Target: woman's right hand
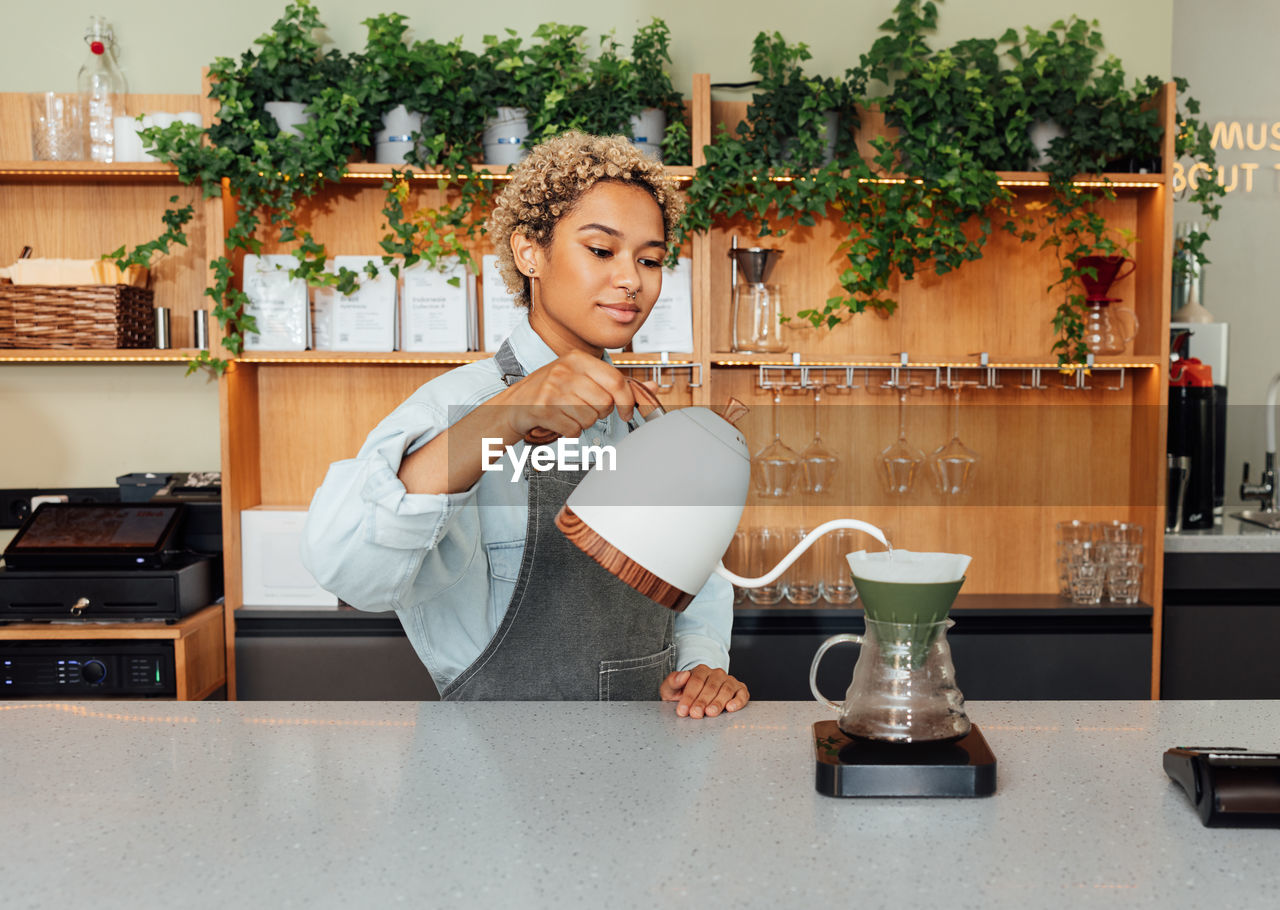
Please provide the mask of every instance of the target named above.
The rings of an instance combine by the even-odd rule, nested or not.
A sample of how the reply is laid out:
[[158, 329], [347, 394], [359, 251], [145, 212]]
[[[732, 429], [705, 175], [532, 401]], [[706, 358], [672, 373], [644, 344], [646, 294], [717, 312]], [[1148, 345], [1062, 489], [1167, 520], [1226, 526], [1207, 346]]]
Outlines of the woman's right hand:
[[503, 419], [509, 431], [509, 442], [524, 438], [535, 429], [545, 430], [557, 436], [576, 438], [586, 429], [616, 409], [623, 420], [630, 420], [636, 403], [630, 384], [622, 373], [606, 361], [582, 352], [572, 351], [527, 376], [490, 400], [487, 404], [504, 406]]

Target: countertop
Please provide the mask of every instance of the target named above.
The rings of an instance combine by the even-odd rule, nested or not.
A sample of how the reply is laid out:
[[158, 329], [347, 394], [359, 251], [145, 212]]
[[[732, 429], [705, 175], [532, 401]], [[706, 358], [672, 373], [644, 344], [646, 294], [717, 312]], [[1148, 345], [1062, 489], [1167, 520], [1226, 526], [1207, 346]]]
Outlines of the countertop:
[[1280, 749], [1280, 702], [974, 702], [968, 706], [999, 760], [997, 794], [970, 800], [840, 800], [815, 792], [811, 724], [835, 715], [814, 703], [754, 703], [741, 713], [703, 721], [680, 719], [664, 704], [313, 702], [163, 703], [135, 702], [0, 703], [0, 751], [4, 772], [0, 872], [6, 908], [192, 906], [351, 907], [366, 906], [619, 908], [823, 906], [953, 908], [1274, 908], [1280, 905], [1280, 830], [1206, 829], [1161, 766], [1162, 751], [1171, 745], [1233, 745]]
[[1230, 517], [1231, 513], [1257, 505], [1244, 506], [1228, 506], [1221, 521], [1212, 528], [1166, 533], [1164, 537], [1164, 550], [1166, 554], [1177, 553], [1280, 553], [1280, 532]]

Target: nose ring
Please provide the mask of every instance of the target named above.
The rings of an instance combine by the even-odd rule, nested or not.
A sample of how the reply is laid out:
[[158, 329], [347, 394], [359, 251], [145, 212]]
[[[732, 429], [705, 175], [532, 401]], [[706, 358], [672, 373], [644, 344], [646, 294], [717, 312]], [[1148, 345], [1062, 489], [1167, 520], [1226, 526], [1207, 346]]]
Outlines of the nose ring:
[[634, 301], [637, 299], [637, 292], [634, 290], [624, 289], [624, 292], [629, 300]]

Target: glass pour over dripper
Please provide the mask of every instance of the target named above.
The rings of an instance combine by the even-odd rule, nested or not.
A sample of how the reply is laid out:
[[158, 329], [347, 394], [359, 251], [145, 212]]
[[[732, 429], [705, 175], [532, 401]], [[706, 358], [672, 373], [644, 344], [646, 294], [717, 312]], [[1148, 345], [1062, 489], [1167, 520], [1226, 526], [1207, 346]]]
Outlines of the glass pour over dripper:
[[[947, 615], [964, 579], [970, 557], [960, 554], [928, 553], [894, 550], [874, 553], [859, 551], [847, 555], [848, 563], [866, 616], [865, 633], [833, 636], [822, 643], [810, 667], [810, 686], [815, 698], [840, 713], [839, 728], [851, 736], [893, 743], [940, 742], [961, 738], [972, 728], [965, 711], [963, 695], [957, 686], [946, 633], [951, 623]], [[817, 687], [817, 669], [826, 650], [841, 643], [856, 643], [861, 649], [844, 702], [839, 704], [824, 697]]]
[[769, 277], [783, 251], [775, 248], [735, 248], [729, 249], [729, 255], [733, 261], [736, 280], [733, 288], [732, 351], [744, 353], [778, 353], [787, 349], [781, 330], [783, 313], [781, 288], [777, 284], [769, 283]]

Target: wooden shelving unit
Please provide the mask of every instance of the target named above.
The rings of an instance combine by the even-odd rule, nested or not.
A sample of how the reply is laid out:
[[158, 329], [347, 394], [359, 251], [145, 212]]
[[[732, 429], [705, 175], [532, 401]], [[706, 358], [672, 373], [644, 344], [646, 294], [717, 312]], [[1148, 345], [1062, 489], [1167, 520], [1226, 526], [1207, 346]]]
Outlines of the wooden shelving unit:
[[84, 623], [18, 623], [0, 626], [0, 641], [76, 641], [165, 640], [173, 642], [176, 695], [178, 701], [204, 699], [227, 684], [226, 642], [223, 609], [221, 605], [211, 605], [172, 624], [160, 622]]
[[[1056, 520], [1135, 520], [1148, 530], [1143, 602], [1153, 609], [1152, 693], [1159, 679], [1163, 538], [1164, 440], [1172, 230], [1171, 176], [1167, 173], [1104, 175], [1118, 192], [1102, 209], [1113, 225], [1135, 232], [1137, 269], [1113, 289], [1140, 317], [1141, 331], [1125, 355], [1098, 359], [1097, 367], [1126, 368], [1123, 387], [1069, 388], [1057, 379], [1050, 320], [1057, 301], [1046, 291], [1058, 269], [1052, 253], [997, 231], [980, 259], [945, 277], [924, 273], [894, 289], [900, 310], [888, 319], [867, 312], [834, 330], [788, 329], [789, 351], [781, 355], [740, 355], [731, 350], [730, 240], [755, 244], [755, 232], [745, 223], [724, 224], [692, 241], [695, 351], [670, 353], [668, 362], [698, 369], [696, 385], [681, 378], [662, 396], [667, 406], [716, 405], [732, 394], [753, 408], [740, 425], [754, 451], [769, 440], [772, 393], [757, 386], [761, 364], [882, 367], [897, 364], [905, 351], [913, 368], [976, 366], [983, 351], [990, 363], [1040, 369], [1046, 388], [1022, 388], [1017, 382], [962, 396], [960, 435], [982, 458], [975, 490], [963, 504], [947, 504], [924, 488], [900, 502], [879, 492], [872, 457], [896, 436], [896, 397], [870, 383], [825, 401], [823, 439], [843, 456], [843, 478], [831, 495], [776, 503], [749, 501], [743, 524], [812, 525], [831, 517], [855, 516], [890, 528], [898, 545], [918, 550], [958, 550], [974, 555], [965, 594], [1049, 596], [1057, 591], [1053, 531]], [[254, 352], [237, 359], [220, 382], [228, 693], [234, 698], [234, 616], [242, 601], [239, 514], [258, 505], [305, 507], [332, 462], [352, 456], [373, 425], [423, 383], [458, 365], [488, 356], [484, 353]], [[34, 167], [15, 144], [23, 138], [0, 140], [0, 198], [17, 200], [19, 216], [0, 225], [0, 248], [19, 248], [36, 236], [38, 251], [81, 256], [153, 236], [167, 195], [181, 188], [165, 166]], [[351, 164], [343, 181], [302, 205], [298, 219], [335, 254], [377, 255], [386, 165]], [[773, 279], [791, 296], [790, 312], [818, 304], [837, 292], [844, 226], [835, 219], [759, 241], [785, 250]], [[204, 265], [220, 250], [224, 217], [221, 201], [203, 202], [200, 237], [156, 279], [170, 299], [203, 301]], [[696, 166], [718, 122], [733, 126], [745, 115], [745, 104], [712, 103], [708, 76], [697, 75], [690, 105]], [[925, 452], [945, 440], [947, 396], [924, 391], [909, 397], [909, 436]], [[782, 437], [799, 452], [813, 435], [810, 398], [791, 394], [778, 422]], [[1042, 173], [1001, 173], [1019, 205], [1046, 199], [1047, 181]], [[437, 173], [414, 171], [414, 195], [430, 206], [446, 201]], [[60, 352], [52, 359], [144, 361], [157, 352]], [[1173, 92], [1167, 87], [1161, 100], [1166, 170], [1173, 161]], [[110, 242], [101, 230], [73, 231], [95, 210], [112, 211]], [[661, 355], [627, 355], [617, 361], [650, 370]], [[202, 98], [174, 96], [162, 110], [191, 109]], [[884, 128], [878, 117], [867, 116], [860, 143]], [[54, 225], [35, 222], [36, 209], [59, 213]], [[175, 339], [190, 337], [173, 303]], [[12, 103], [0, 95], [0, 116], [13, 123]], [[2, 352], [0, 362], [21, 359], [33, 352]], [[486, 179], [502, 180], [506, 169], [492, 167]], [[694, 168], [670, 169], [684, 183]], [[287, 250], [266, 237], [266, 253]], [[471, 253], [491, 252], [483, 239]], [[1085, 186], [1104, 179], [1082, 175]]]
[[[159, 260], [150, 277], [156, 305], [171, 308], [171, 336], [178, 344], [192, 337], [192, 311], [206, 308], [207, 264], [222, 249], [222, 200], [204, 200], [197, 188], [182, 185], [172, 164], [150, 163], [32, 162], [26, 94], [0, 93], [0, 202], [0, 249], [13, 256], [27, 244], [40, 257], [92, 259], [123, 244], [133, 245], [153, 239], [162, 229], [160, 217], [172, 196], [194, 204], [197, 213], [187, 227], [188, 245]], [[74, 639], [164, 639], [173, 641], [178, 699], [203, 699], [228, 683], [228, 624], [218, 604], [171, 625], [157, 623], [65, 624], [30, 623], [0, 626], [0, 638], [33, 640]], [[0, 349], [0, 364], [84, 364], [87, 382], [93, 382], [95, 365], [184, 363], [196, 354], [192, 349]], [[212, 117], [211, 102], [199, 95], [130, 95], [125, 106], [128, 113], [200, 111], [206, 119]]]

